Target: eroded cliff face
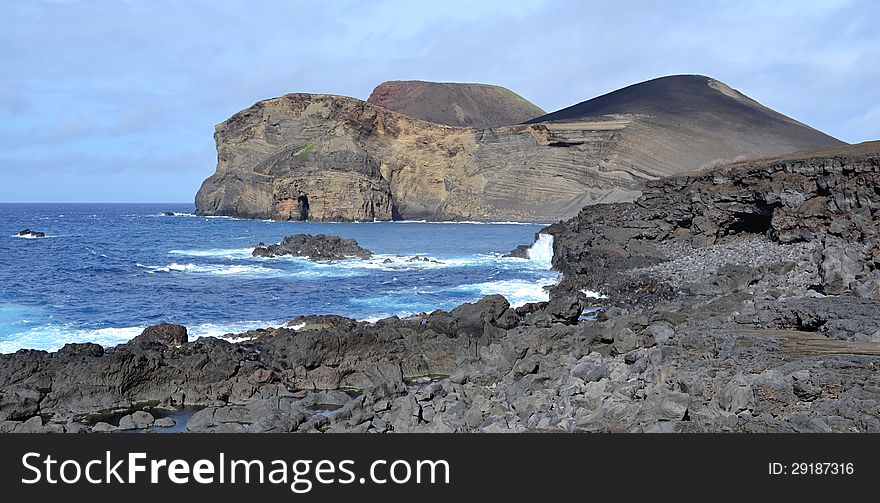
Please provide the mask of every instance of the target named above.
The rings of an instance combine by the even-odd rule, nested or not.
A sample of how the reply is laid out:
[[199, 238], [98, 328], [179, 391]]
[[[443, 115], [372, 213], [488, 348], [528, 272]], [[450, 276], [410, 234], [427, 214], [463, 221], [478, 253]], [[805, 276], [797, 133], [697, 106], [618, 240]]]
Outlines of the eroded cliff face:
[[590, 202], [631, 198], [640, 181], [655, 177], [652, 173], [623, 166], [607, 166], [607, 153], [613, 150], [621, 124], [596, 123], [594, 128], [581, 127], [571, 132], [543, 125], [517, 126], [485, 130], [445, 126], [414, 119], [356, 99], [325, 95], [292, 94], [258, 103], [217, 126], [215, 136], [218, 152], [217, 170], [202, 186], [195, 200], [199, 214], [290, 220], [351, 221], [403, 219], [460, 220], [547, 220], [569, 215]]

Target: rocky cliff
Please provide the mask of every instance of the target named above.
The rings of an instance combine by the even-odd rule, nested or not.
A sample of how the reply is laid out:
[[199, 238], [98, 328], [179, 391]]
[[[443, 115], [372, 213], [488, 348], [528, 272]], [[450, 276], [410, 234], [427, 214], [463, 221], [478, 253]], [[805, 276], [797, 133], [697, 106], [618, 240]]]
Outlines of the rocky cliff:
[[775, 246], [801, 245], [810, 251], [810, 261], [801, 268], [801, 272], [812, 272], [802, 283], [797, 295], [804, 295], [807, 290], [824, 294], [851, 294], [876, 298], [880, 292], [880, 235], [878, 231], [878, 210], [880, 206], [880, 141], [863, 144], [735, 163], [705, 172], [671, 177], [648, 183], [643, 195], [636, 202], [588, 207], [568, 221], [551, 226], [546, 231], [555, 235], [554, 265], [567, 274], [568, 281], [578, 281], [591, 288], [613, 290], [619, 293], [631, 289], [630, 276], [619, 271], [637, 270], [638, 287], [644, 287], [645, 269], [675, 258], [669, 251], [725, 245], [748, 237], [767, 240], [766, 254], [770, 254]]
[[[701, 84], [715, 100], [699, 99], [688, 105], [686, 92], [673, 93], [681, 99], [668, 109], [653, 112], [628, 108], [623, 104], [668, 96], [649, 84], [644, 93], [630, 93], [600, 110], [602, 114], [561, 123], [553, 114], [548, 122], [484, 129], [447, 126], [424, 121], [352, 98], [325, 95], [293, 94], [260, 102], [216, 126], [217, 171], [204, 182], [195, 199], [199, 214], [287, 220], [387, 220], [391, 219], [547, 221], [572, 216], [585, 205], [633, 199], [646, 181], [706, 166], [717, 159], [773, 154], [826, 146], [840, 142], [792, 121], [773, 122], [760, 126], [751, 111], [755, 104], [736, 99], [737, 106], [700, 114], [723, 118], [723, 123], [682, 115], [687, 130], [669, 126], [683, 110], [719, 107], [728, 101], [729, 88], [704, 77]], [[683, 77], [668, 81], [673, 88], [691, 89], [695, 79]]]
[[410, 116], [427, 121], [446, 125], [484, 129], [518, 124], [545, 114], [543, 110], [517, 94], [503, 87], [483, 84], [457, 83], [442, 83], [418, 81], [387, 81], [374, 88], [367, 102]]
[[216, 127], [215, 137], [218, 150], [218, 171], [204, 182], [195, 199], [199, 214], [287, 220], [348, 221], [407, 219], [456, 220], [521, 220], [544, 221], [573, 213], [588, 203], [630, 197], [646, 173], [625, 168], [602, 170], [595, 164], [605, 150], [613, 149], [618, 125], [598, 124], [591, 130], [579, 130], [577, 141], [557, 142], [557, 132], [543, 125], [516, 126], [485, 130], [446, 126], [422, 121], [352, 98], [324, 95], [294, 94], [260, 102]]

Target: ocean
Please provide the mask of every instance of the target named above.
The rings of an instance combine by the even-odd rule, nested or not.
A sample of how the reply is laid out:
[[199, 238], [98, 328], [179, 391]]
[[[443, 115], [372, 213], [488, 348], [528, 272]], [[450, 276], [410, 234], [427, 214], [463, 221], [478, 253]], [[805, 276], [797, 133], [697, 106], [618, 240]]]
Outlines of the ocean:
[[[548, 299], [543, 287], [557, 281], [557, 274], [549, 269], [553, 242], [543, 238], [531, 250], [530, 259], [506, 258], [500, 256], [518, 245], [531, 243], [542, 225], [511, 223], [362, 222], [358, 223], [281, 222], [193, 216], [193, 204], [0, 204], [0, 354], [25, 349], [56, 350], [69, 342], [94, 342], [107, 346], [122, 343], [139, 334], [144, 327], [164, 321], [188, 326], [190, 338], [224, 335], [267, 326], [279, 326], [298, 315], [337, 314], [368, 321], [454, 307], [489, 294], [502, 294], [514, 305]], [[272, 243], [296, 233], [325, 234], [353, 238], [376, 255], [372, 259], [316, 263], [300, 258], [252, 258], [251, 248], [259, 242]], [[16, 236], [24, 228], [47, 233], [45, 238], [29, 239]], [[409, 262], [415, 255], [430, 257], [431, 262]]]

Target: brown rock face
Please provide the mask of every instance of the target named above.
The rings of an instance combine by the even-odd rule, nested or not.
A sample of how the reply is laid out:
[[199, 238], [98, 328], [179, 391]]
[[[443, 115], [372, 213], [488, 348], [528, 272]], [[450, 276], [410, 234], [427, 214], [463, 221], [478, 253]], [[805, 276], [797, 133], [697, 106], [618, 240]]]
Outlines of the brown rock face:
[[374, 89], [367, 102], [419, 119], [445, 125], [484, 129], [518, 124], [545, 114], [543, 110], [510, 90], [499, 86], [465, 83], [441, 83], [418, 81], [389, 81], [381, 84]]
[[[678, 101], [664, 109], [650, 110], [628, 105], [649, 100], [636, 92], [606, 105], [589, 118], [561, 122], [551, 113], [551, 122], [483, 129], [448, 126], [422, 121], [357, 99], [326, 95], [294, 94], [259, 102], [216, 127], [215, 136], [218, 152], [217, 172], [204, 182], [195, 199], [198, 214], [286, 220], [357, 221], [401, 219], [550, 221], [570, 217], [588, 204], [634, 200], [646, 181], [711, 165], [713, 160], [778, 154], [841, 143], [836, 140], [773, 112], [746, 98], [730, 98], [734, 91], [708, 78], [681, 77], [671, 80]], [[648, 95], [668, 96], [646, 83]], [[680, 110], [707, 109], [692, 118]], [[689, 128], [675, 128], [677, 112]], [[775, 114], [769, 124], [760, 122], [767, 113]], [[685, 99], [688, 93], [698, 96], [690, 106]]]

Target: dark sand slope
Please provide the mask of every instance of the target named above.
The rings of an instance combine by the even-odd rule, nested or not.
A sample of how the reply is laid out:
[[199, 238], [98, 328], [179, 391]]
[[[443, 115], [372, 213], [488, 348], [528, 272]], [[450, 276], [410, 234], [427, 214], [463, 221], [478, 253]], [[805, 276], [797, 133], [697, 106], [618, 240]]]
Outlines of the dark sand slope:
[[519, 124], [535, 117], [546, 114], [543, 110], [517, 94], [503, 87], [483, 84], [465, 83], [442, 83], [418, 81], [388, 81], [377, 86], [371, 94], [367, 102], [416, 118], [440, 124], [482, 129]]
[[545, 123], [548, 127], [562, 129], [592, 122], [616, 120], [625, 123], [615, 155], [626, 156], [626, 162], [667, 175], [687, 169], [698, 169], [719, 161], [728, 161], [741, 157], [749, 158], [830, 147], [845, 143], [766, 107], [719, 81], [701, 75], [674, 75], [632, 85], [552, 113], [529, 120], [530, 124]]

